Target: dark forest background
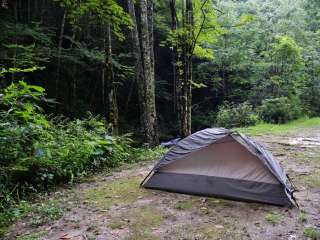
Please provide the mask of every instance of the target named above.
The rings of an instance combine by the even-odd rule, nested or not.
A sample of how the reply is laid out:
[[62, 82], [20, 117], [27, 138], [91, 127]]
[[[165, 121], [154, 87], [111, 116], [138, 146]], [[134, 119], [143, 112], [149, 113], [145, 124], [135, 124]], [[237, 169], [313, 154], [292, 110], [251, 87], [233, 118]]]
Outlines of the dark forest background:
[[[201, 44], [213, 52], [211, 57], [197, 55], [193, 56], [192, 115], [193, 131], [212, 125], [225, 125], [229, 127], [241, 125], [235, 115], [228, 117], [229, 111], [234, 111], [255, 112], [265, 121], [284, 122], [305, 114], [310, 115], [320, 115], [319, 45], [319, 3], [315, 1], [279, 1], [275, 0], [261, 1], [251, 0], [247, 1], [214, 1], [217, 31], [204, 39]], [[104, 13], [99, 12], [99, 1], [55, 1], [37, 0], [20, 1], [3, 1], [1, 11], [1, 65], [4, 70], [11, 67], [22, 68], [35, 68], [29, 72], [4, 73], [0, 84], [2, 88], [15, 81], [22, 79], [33, 84], [43, 86], [46, 90], [48, 98], [55, 98], [58, 103], [52, 107], [46, 107], [47, 113], [66, 116], [70, 118], [84, 118], [89, 111], [94, 115], [108, 116], [109, 112], [106, 95], [111, 85], [100, 80], [107, 54], [103, 46], [106, 25], [111, 21], [111, 29], [112, 53], [111, 57], [119, 114], [119, 129], [121, 133], [133, 132], [140, 136], [140, 118], [138, 94], [131, 35], [132, 23], [128, 14], [128, 3], [124, 1], [106, 1]], [[172, 47], [167, 44], [171, 28], [170, 1], [154, 1], [154, 10], [155, 93], [158, 125], [161, 140], [179, 135], [178, 113], [175, 107]], [[244, 124], [254, 124], [256, 116], [251, 116]], [[136, 4], [136, 13], [139, 26], [140, 7]], [[112, 9], [116, 2], [118, 9]]]

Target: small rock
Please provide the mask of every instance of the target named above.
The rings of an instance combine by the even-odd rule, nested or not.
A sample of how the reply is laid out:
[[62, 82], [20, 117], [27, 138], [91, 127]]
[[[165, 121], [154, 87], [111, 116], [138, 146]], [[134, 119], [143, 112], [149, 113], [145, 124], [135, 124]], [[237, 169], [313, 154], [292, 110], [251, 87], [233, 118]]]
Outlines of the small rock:
[[215, 225], [215, 228], [219, 229], [223, 229], [225, 227], [222, 225]]

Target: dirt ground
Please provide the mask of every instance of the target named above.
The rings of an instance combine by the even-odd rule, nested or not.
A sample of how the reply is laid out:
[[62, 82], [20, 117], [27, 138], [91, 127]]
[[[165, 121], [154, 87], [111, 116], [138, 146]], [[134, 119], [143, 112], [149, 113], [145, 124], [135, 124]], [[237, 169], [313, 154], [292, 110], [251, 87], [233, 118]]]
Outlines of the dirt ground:
[[[112, 240], [125, 239], [137, 240], [142, 239], [192, 239], [196, 240], [209, 239], [228, 239], [275, 240], [279, 239], [296, 240], [313, 238], [318, 240], [320, 225], [320, 126], [319, 128], [307, 129], [285, 136], [257, 136], [256, 139], [260, 140], [276, 157], [286, 169], [299, 191], [295, 194], [301, 209], [293, 208], [291, 209], [255, 203], [248, 203], [212, 198], [199, 197], [160, 191], [147, 190], [139, 188], [139, 183], [152, 167], [154, 162], [143, 163], [127, 166], [111, 174], [99, 174], [69, 188], [59, 190], [43, 201], [35, 204], [35, 208], [40, 204], [51, 204], [52, 208], [62, 210], [60, 215], [51, 219], [47, 216], [32, 214], [16, 223], [11, 229], [8, 238], [23, 240], [46, 239], [46, 240], [67, 239], [73, 240], [80, 239], [108, 239]], [[41, 222], [41, 217], [45, 217], [50, 220]]]

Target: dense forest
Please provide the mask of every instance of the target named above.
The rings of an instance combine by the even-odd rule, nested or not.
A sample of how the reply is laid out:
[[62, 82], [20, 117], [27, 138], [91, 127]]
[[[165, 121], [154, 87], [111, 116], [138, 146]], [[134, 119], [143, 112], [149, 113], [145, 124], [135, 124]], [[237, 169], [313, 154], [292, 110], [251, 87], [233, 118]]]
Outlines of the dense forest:
[[220, 126], [230, 128], [253, 125], [259, 122], [283, 123], [302, 117], [320, 116], [320, 1], [313, 0], [166, 0], [0, 0], [0, 193], [1, 207], [6, 208], [11, 201], [22, 199], [31, 192], [46, 190], [55, 183], [68, 181], [102, 167], [112, 167], [122, 162], [148, 154], [155, 156], [160, 150], [147, 150], [147, 146], [157, 146], [160, 142], [173, 138], [186, 136], [197, 130], [212, 126]]
[[[265, 121], [284, 122], [303, 114], [316, 115], [320, 113], [319, 96], [319, 3], [315, 1], [253, 1], [156, 1], [152, 2], [114, 1], [2, 1], [1, 16], [1, 88], [24, 79], [28, 83], [41, 86], [46, 90], [47, 98], [54, 99], [57, 103], [45, 108], [48, 114], [63, 115], [72, 119], [85, 117], [88, 112], [105, 117], [106, 121], [112, 125], [115, 133], [133, 132], [138, 136], [145, 136], [144, 141], [154, 144], [160, 139], [188, 135], [191, 131], [214, 125], [233, 127], [245, 124], [252, 124], [259, 118]], [[241, 115], [245, 113], [252, 116], [235, 116], [234, 111]]]

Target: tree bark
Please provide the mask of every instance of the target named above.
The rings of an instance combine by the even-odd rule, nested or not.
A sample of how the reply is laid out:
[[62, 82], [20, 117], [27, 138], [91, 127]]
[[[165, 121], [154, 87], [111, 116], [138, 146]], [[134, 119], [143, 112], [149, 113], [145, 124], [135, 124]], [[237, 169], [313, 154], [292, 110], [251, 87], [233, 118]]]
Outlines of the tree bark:
[[[147, 0], [140, 0], [141, 20], [141, 44], [143, 63], [144, 77], [145, 83], [145, 87], [144, 91], [145, 91], [146, 98], [144, 99], [146, 108], [146, 118], [144, 122], [145, 124], [145, 136], [147, 141], [150, 145], [154, 145], [158, 144], [157, 121], [155, 103], [155, 79], [153, 65], [153, 42], [151, 42], [149, 37], [152, 33], [149, 31], [154, 28], [149, 26], [153, 22], [149, 23], [148, 18], [148, 4]], [[152, 51], [150, 50], [152, 47]]]
[[[178, 103], [177, 96], [179, 95], [178, 92], [179, 87], [176, 87], [179, 85], [180, 87], [179, 69], [177, 65], [178, 59], [178, 52], [177, 47], [178, 47], [176, 43], [174, 43], [173, 46], [172, 55], [173, 75], [173, 107], [174, 113], [176, 112], [179, 106]], [[176, 2], [175, 0], [171, 0], [170, 2], [171, 20], [171, 29], [173, 33], [176, 32], [177, 28], [177, 17], [176, 6]]]
[[108, 64], [108, 60], [106, 48], [106, 33], [105, 26], [103, 23], [101, 28], [102, 38], [102, 44], [101, 49], [103, 53], [104, 59], [102, 60], [104, 60], [101, 67], [101, 94], [103, 113], [104, 117], [107, 123], [109, 121], [107, 113], [107, 107], [106, 102], [107, 102], [105, 94], [106, 90], [106, 68]]
[[139, 34], [136, 22], [133, 0], [128, 0], [129, 15], [131, 15], [134, 26], [132, 30], [133, 47], [136, 63], [136, 77], [138, 86], [141, 117], [141, 123], [143, 130], [145, 139], [151, 146], [158, 144], [157, 120], [155, 102], [155, 87], [154, 62], [153, 41], [150, 40], [150, 35], [153, 40], [153, 26], [149, 26], [154, 21], [150, 22], [153, 17], [153, 13], [148, 13], [148, 5], [150, 10], [153, 8], [152, 3], [145, 0], [140, 0], [141, 20], [141, 45], [139, 39]]
[[[150, 66], [151, 72], [151, 77], [154, 81], [155, 79], [155, 64], [154, 45], [154, 30], [153, 21], [154, 23], [153, 16], [153, 0], [147, 0], [147, 17], [148, 23], [149, 41], [149, 45], [151, 68]], [[153, 84], [153, 88], [155, 85], [156, 84]]]
[[117, 92], [117, 83], [115, 82], [114, 73], [112, 62], [112, 42], [111, 29], [109, 24], [107, 27], [107, 53], [108, 59], [107, 63], [108, 71], [108, 87], [109, 117], [109, 121], [112, 125], [112, 133], [116, 135], [118, 134], [118, 113]]
[[179, 106], [178, 110], [179, 112], [180, 132], [181, 136], [185, 137], [191, 134], [191, 116], [192, 94], [191, 88], [192, 78], [192, 58], [193, 52], [192, 54], [193, 49], [192, 48], [193, 44], [190, 40], [193, 38], [192, 33], [194, 24], [193, 15], [193, 5], [192, 0], [185, 0], [184, 2], [185, 6], [182, 8], [184, 9], [183, 16], [183, 26], [182, 26], [186, 33], [187, 33], [183, 42], [183, 54], [182, 58], [183, 64], [183, 72], [180, 86], [176, 86], [181, 89], [178, 90], [179, 96]]
[[133, 51], [135, 59], [135, 79], [137, 83], [138, 89], [139, 106], [140, 112], [140, 119], [141, 125], [144, 131], [145, 126], [144, 121], [146, 112], [145, 111], [145, 95], [144, 88], [145, 90], [144, 83], [145, 82], [144, 77], [142, 63], [142, 59], [140, 43], [139, 38], [138, 28], [136, 18], [134, 5], [133, 0], [128, 0], [128, 11], [131, 17], [133, 23], [133, 27], [131, 31], [131, 35], [133, 46]]
[[61, 26], [60, 31], [58, 43], [58, 52], [57, 69], [57, 74], [55, 84], [55, 98], [58, 99], [59, 95], [59, 89], [60, 75], [61, 59], [61, 55], [63, 39], [65, 27], [65, 23], [67, 14], [67, 9], [65, 9], [63, 15], [61, 22]]

